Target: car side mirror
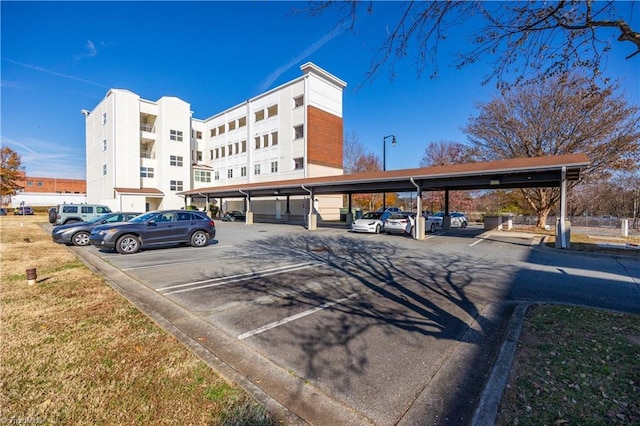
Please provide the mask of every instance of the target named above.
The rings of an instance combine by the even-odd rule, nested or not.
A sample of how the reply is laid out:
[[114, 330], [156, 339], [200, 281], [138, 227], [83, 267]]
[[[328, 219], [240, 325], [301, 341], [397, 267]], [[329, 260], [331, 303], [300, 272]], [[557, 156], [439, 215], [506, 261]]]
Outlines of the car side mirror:
[[156, 226], [156, 220], [154, 219], [152, 220], [151, 220], [148, 222], [147, 223], [148, 226]]

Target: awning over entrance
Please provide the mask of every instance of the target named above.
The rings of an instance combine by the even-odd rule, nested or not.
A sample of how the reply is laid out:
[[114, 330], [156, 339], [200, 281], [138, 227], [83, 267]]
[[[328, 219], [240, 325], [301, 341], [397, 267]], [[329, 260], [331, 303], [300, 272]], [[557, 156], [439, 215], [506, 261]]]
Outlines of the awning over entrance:
[[500, 189], [534, 187], [561, 187], [562, 171], [566, 170], [566, 180], [577, 180], [582, 170], [590, 165], [590, 161], [585, 154], [569, 154], [567, 155], [514, 159], [489, 162], [472, 163], [368, 173], [252, 183], [195, 189], [178, 194], [188, 196], [205, 196], [219, 198], [237, 197], [249, 194], [253, 197], [280, 196], [295, 196], [308, 195], [311, 189], [316, 194], [341, 194], [415, 191], [417, 185], [424, 191], [493, 189]]

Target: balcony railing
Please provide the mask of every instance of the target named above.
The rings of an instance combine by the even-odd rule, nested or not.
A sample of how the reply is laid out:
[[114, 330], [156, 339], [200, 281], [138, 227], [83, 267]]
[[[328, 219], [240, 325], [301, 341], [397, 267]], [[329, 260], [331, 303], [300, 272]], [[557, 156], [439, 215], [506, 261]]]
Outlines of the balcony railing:
[[143, 131], [153, 133], [155, 132], [152, 124], [142, 123], [140, 125], [140, 130]]
[[154, 159], [155, 159], [155, 152], [146, 150], [141, 150], [140, 155], [141, 158]]

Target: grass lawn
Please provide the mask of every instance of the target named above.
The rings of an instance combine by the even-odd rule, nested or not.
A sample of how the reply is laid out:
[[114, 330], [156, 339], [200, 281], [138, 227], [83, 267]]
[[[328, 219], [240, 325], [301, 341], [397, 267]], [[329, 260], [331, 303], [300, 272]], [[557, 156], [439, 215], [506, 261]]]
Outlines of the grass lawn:
[[[166, 333], [87, 268], [65, 247], [52, 242], [50, 235], [38, 225], [48, 220], [40, 214], [33, 216], [0, 216], [0, 320], [1, 324], [0, 335], [0, 419], [7, 423], [60, 424], [186, 425], [193, 424], [237, 425], [241, 424], [264, 425], [279, 424], [256, 401], [241, 388], [226, 381], [172, 336]], [[37, 282], [33, 285], [27, 285], [26, 269], [37, 268]]]

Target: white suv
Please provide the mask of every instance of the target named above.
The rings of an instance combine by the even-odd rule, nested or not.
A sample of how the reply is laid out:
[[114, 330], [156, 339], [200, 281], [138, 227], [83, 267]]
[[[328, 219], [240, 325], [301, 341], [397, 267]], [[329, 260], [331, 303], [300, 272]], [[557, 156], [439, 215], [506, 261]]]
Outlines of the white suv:
[[108, 206], [91, 204], [61, 204], [49, 210], [49, 222], [55, 225], [60, 225], [75, 222], [82, 222], [94, 218], [103, 214], [112, 212]]

